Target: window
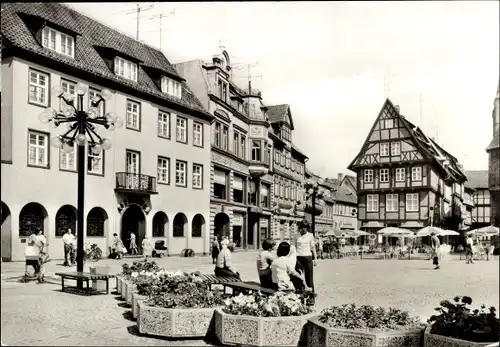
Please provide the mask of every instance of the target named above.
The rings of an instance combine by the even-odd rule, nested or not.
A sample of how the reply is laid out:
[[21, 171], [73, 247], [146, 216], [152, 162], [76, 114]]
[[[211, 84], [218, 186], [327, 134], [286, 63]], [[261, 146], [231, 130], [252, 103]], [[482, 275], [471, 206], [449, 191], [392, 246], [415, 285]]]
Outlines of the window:
[[130, 80], [137, 82], [137, 64], [131, 62], [120, 57], [115, 57], [114, 64], [114, 70], [115, 74]]
[[42, 106], [49, 106], [48, 92], [49, 80], [49, 75], [45, 73], [40, 72], [30, 69], [29, 76], [30, 74], [29, 89], [29, 102]]
[[[88, 95], [89, 99], [89, 108], [92, 107], [92, 103], [93, 99], [96, 103], [100, 98], [101, 94], [100, 91], [90, 88], [89, 91]], [[105, 111], [104, 106], [105, 108], [105, 104], [104, 102], [100, 102], [99, 105], [99, 109], [100, 111], [99, 116], [102, 117], [105, 115]]]
[[261, 161], [261, 142], [259, 141], [252, 141], [252, 158], [250, 158], [254, 161]]
[[76, 155], [76, 145], [73, 146], [73, 151], [68, 153], [64, 152], [61, 148], [59, 151], [59, 166], [60, 170], [72, 171], [76, 171], [76, 159], [75, 161]]
[[405, 168], [396, 168], [396, 175], [395, 180], [398, 182], [404, 182], [405, 180]]
[[128, 100], [127, 99], [126, 116], [126, 128], [140, 131], [140, 105], [139, 103]]
[[166, 184], [170, 184], [170, 159], [165, 157], [158, 157], [157, 164], [157, 179], [158, 183]]
[[48, 153], [49, 150], [48, 145], [48, 134], [34, 131], [29, 131], [28, 134], [29, 139], [28, 148], [28, 164], [33, 166], [44, 167], [49, 168]]
[[398, 210], [398, 194], [387, 194], [386, 197], [386, 211], [389, 212], [397, 212]]
[[218, 169], [214, 169], [214, 197], [218, 199], [227, 200], [228, 196], [227, 191], [227, 173], [224, 171]]
[[244, 203], [244, 183], [246, 180], [242, 177], [235, 175], [233, 177], [233, 201], [239, 203]]
[[103, 175], [104, 166], [103, 163], [104, 150], [102, 150], [98, 153], [94, 150], [93, 146], [88, 146], [87, 159], [87, 169], [88, 173], [94, 174]]
[[194, 146], [203, 147], [203, 124], [197, 122], [193, 122], [193, 144]]
[[48, 27], [44, 27], [42, 33], [42, 46], [52, 50], [70, 57], [74, 58], [74, 37], [67, 35]]
[[280, 156], [279, 152], [276, 148], [274, 151], [274, 162], [279, 164]]
[[202, 232], [204, 228], [204, 223], [205, 225], [204, 218], [199, 214], [198, 214], [193, 218], [192, 225], [192, 231], [191, 236], [194, 237], [202, 237]]
[[105, 237], [105, 223], [106, 219], [105, 211], [97, 207], [92, 209], [89, 213], [87, 217], [87, 236], [96, 237]]
[[233, 154], [239, 157], [239, 133], [235, 131], [234, 130], [233, 137]]
[[377, 195], [370, 194], [368, 195], [367, 196], [367, 212], [378, 212], [379, 208], [378, 206], [379, 204], [379, 196]]
[[177, 116], [176, 123], [176, 138], [177, 142], [186, 143], [187, 143], [187, 119]]
[[380, 143], [380, 155], [383, 156], [389, 156], [389, 143]]
[[222, 128], [222, 149], [226, 151], [227, 151], [229, 146], [228, 145], [229, 136], [228, 135], [228, 127], [224, 125]]
[[422, 168], [420, 167], [412, 167], [412, 181], [421, 181], [422, 179]]
[[187, 175], [187, 164], [186, 162], [177, 160], [176, 163], [176, 185], [186, 187], [187, 185], [186, 179]]
[[406, 211], [409, 212], [418, 212], [419, 208], [419, 194], [417, 193], [409, 193], [411, 194], [406, 194]]
[[158, 136], [163, 138], [170, 139], [170, 113], [159, 111], [158, 116]]
[[281, 137], [284, 139], [288, 141], [290, 141], [291, 135], [290, 137], [291, 132], [289, 127], [288, 129], [288, 126], [283, 125], [281, 129]]
[[218, 97], [224, 101], [227, 102], [227, 83], [221, 79], [219, 77], [218, 80]]
[[[61, 87], [66, 95], [67, 94], [74, 96], [73, 97], [77, 96], [76, 95], [76, 84], [72, 82], [65, 80], [61, 79]], [[66, 105], [65, 100], [64, 102], [61, 98], [60, 103], [60, 109], [63, 110], [63, 107]]]
[[164, 76], [163, 76], [161, 80], [161, 90], [162, 92], [175, 97], [180, 98], [182, 97], [182, 84], [179, 82]]
[[193, 164], [193, 182], [192, 184], [193, 188], [202, 189], [203, 187], [203, 166], [198, 164]]
[[166, 229], [168, 226], [168, 218], [164, 212], [158, 212], [154, 215], [153, 220], [153, 225], [152, 236], [155, 237], [165, 237], [165, 233]]
[[257, 204], [257, 195], [256, 182], [251, 179], [248, 182], [248, 203], [249, 205], [256, 206]]
[[245, 136], [241, 135], [240, 140], [240, 156], [242, 159], [246, 159], [246, 140]]
[[394, 142], [392, 143], [391, 144], [391, 154], [392, 156], [396, 156], [400, 155], [400, 142]]
[[261, 184], [260, 189], [260, 206], [268, 208], [270, 199], [269, 198], [270, 187], [268, 186], [269, 185]]
[[389, 129], [394, 128], [394, 119], [385, 119], [385, 129]]
[[379, 173], [380, 175], [380, 182], [389, 182], [389, 169], [380, 169]]
[[364, 182], [367, 183], [372, 183], [373, 181], [373, 170], [371, 169], [365, 169], [364, 172]]
[[220, 148], [221, 146], [221, 124], [219, 123], [215, 123], [215, 129], [214, 144], [215, 146]]

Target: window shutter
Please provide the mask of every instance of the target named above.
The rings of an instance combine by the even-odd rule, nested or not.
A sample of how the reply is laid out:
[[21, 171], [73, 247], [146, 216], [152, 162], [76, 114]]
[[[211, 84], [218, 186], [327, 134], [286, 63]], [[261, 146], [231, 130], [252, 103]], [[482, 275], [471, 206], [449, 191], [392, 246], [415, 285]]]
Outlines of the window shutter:
[[116, 56], [113, 61], [114, 63], [114, 73], [117, 74], [119, 73], [118, 59]]

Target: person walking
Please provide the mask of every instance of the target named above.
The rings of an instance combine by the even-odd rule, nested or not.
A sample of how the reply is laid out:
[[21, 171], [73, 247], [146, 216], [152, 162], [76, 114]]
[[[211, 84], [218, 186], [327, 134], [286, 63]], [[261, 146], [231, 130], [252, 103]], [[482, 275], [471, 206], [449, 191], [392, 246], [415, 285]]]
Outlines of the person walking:
[[37, 228], [37, 234], [35, 238], [35, 245], [38, 247], [39, 251], [39, 279], [38, 277], [39, 282], [43, 282], [44, 280], [44, 274], [45, 272], [44, 268], [44, 264], [49, 261], [47, 246], [48, 246], [47, 241], [47, 240], [43, 234], [43, 230], [41, 228]]
[[152, 256], [152, 252], [153, 248], [150, 239], [146, 236], [145, 236], [141, 244], [143, 252], [143, 254], [145, 258], [145, 260]]
[[130, 243], [130, 254], [133, 255], [137, 255], [138, 253], [137, 245], [136, 241], [136, 237], [134, 233], [131, 230], [130, 233], [130, 239], [129, 237]]
[[212, 246], [212, 250], [211, 254], [213, 262], [214, 265], [216, 262], [217, 257], [220, 251], [220, 248], [219, 243], [217, 239], [217, 237], [215, 237]]
[[72, 249], [72, 244], [73, 236], [71, 232], [71, 229], [68, 229], [66, 233], [63, 235], [64, 255], [65, 260], [64, 262], [64, 266], [70, 266], [71, 257]]
[[120, 259], [123, 257], [124, 253], [124, 248], [125, 250], [123, 243], [121, 239], [116, 233], [113, 234], [112, 249], [112, 253], [117, 255], [115, 259]]
[[467, 237], [466, 242], [465, 253], [466, 251], [466, 264], [473, 264], [473, 241], [472, 236], [470, 233]]
[[435, 268], [433, 269], [438, 269], [440, 268], [439, 261], [439, 255], [440, 241], [435, 232], [432, 232], [431, 235], [431, 245], [433, 252], [433, 265], [435, 265]]
[[[299, 228], [300, 235], [295, 239], [295, 243], [297, 258], [297, 262], [304, 270], [304, 276], [306, 281], [307, 287], [311, 288], [314, 294], [314, 284], [313, 267], [317, 265], [317, 258], [314, 235], [309, 232], [310, 226], [307, 220], [300, 221]], [[308, 304], [313, 305], [315, 301], [314, 297], [309, 300]]]

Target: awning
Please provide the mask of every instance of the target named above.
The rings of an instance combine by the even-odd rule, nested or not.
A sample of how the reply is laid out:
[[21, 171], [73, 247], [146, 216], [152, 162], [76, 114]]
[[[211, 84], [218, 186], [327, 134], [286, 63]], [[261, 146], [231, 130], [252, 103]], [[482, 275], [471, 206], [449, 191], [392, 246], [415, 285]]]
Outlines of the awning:
[[424, 226], [422, 222], [412, 221], [408, 221], [400, 225], [401, 228], [423, 228]]
[[377, 221], [371, 221], [363, 223], [362, 227], [365, 228], [383, 228], [384, 226], [383, 224]]

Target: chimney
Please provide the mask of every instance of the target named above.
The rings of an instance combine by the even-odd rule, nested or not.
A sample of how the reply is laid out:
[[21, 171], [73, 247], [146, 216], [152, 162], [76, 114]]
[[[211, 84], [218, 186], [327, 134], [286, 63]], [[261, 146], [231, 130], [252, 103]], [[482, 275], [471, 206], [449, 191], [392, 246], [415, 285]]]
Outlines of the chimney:
[[343, 178], [343, 174], [342, 173], [338, 173], [338, 179], [340, 184], [340, 180], [341, 182]]
[[395, 105], [395, 109], [396, 109], [399, 115], [400, 112], [400, 106], [399, 105]]

